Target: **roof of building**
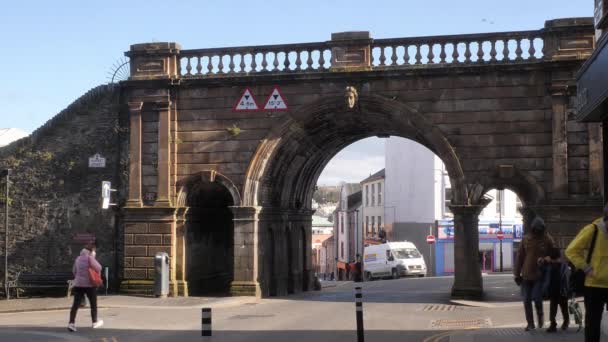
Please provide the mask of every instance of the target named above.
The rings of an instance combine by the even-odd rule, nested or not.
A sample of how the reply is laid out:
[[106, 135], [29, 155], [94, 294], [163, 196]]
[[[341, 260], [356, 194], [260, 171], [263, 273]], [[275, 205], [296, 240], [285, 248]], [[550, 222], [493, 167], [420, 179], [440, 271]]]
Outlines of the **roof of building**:
[[383, 169], [379, 171], [370, 176], [362, 181], [361, 180], [361, 184], [362, 184], [385, 178], [385, 169]]
[[327, 218], [315, 215], [313, 215], [312, 218], [312, 227], [324, 227], [333, 228], [333, 223], [328, 220]]
[[312, 242], [321, 244], [330, 238], [334, 236], [330, 234], [313, 234], [312, 237]]
[[348, 196], [347, 201], [347, 205], [349, 210], [361, 206], [362, 202], [362, 192], [360, 189], [359, 191]]
[[19, 129], [15, 128], [0, 128], [0, 147], [5, 146], [11, 143], [12, 142], [28, 136], [29, 135], [25, 132]]

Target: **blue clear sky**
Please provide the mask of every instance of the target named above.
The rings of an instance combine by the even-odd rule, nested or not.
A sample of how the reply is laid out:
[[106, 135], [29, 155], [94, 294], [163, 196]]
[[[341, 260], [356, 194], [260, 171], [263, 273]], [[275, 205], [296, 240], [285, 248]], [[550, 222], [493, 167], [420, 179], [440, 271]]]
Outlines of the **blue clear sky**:
[[4, 2], [0, 15], [0, 36], [3, 46], [0, 55], [3, 79], [0, 83], [0, 127], [14, 127], [30, 132], [41, 125], [89, 89], [107, 81], [107, 73], [115, 61], [122, 57], [130, 44], [155, 41], [176, 41], [186, 49], [193, 48], [319, 41], [329, 40], [331, 32], [354, 30], [370, 30], [374, 38], [382, 38], [535, 29], [541, 29], [545, 20], [564, 17], [591, 16], [593, 11], [593, 0], [519, 0], [503, 1], [473, 0], [453, 1], [449, 0], [427, 1], [398, 0], [390, 1], [339, 1], [333, 0], [312, 1], [207, 1], [203, 0], [171, 1], [113, 1], [23, 1]]

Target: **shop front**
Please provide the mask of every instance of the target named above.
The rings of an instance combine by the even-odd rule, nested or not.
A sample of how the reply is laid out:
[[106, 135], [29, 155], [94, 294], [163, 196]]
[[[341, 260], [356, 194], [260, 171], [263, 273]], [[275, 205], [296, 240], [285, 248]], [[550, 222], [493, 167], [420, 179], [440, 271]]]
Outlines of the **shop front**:
[[[503, 219], [500, 226], [498, 220], [479, 220], [479, 264], [482, 272], [487, 273], [496, 272], [500, 271], [501, 267], [500, 263], [502, 250], [502, 271], [512, 270], [516, 249], [521, 239], [523, 232], [523, 227], [520, 219]], [[436, 275], [450, 275], [454, 273], [454, 227], [452, 219], [437, 220], [436, 229], [435, 258]], [[497, 237], [501, 226], [503, 235], [502, 240]]]

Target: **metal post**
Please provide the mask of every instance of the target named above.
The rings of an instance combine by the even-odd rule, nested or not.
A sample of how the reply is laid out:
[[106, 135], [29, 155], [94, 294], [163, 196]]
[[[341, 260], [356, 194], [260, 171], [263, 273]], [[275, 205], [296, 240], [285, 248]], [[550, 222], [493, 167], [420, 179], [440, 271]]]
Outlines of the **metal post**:
[[[499, 208], [499, 232], [502, 233], [502, 209], [504, 202], [504, 190], [499, 190], [500, 203]], [[500, 272], [503, 272], [503, 243], [502, 239], [499, 240], [500, 248]]]
[[212, 315], [211, 308], [202, 308], [202, 323], [201, 336], [212, 336]]
[[[429, 244], [429, 255], [430, 263], [428, 267], [427, 265], [427, 276], [432, 276], [432, 270], [434, 269], [433, 260], [433, 245], [435, 244]], [[429, 235], [433, 235], [434, 237], [433, 230], [433, 225], [430, 225], [429, 228]], [[429, 268], [430, 265], [430, 270]]]
[[356, 314], [357, 336], [357, 341], [360, 342], [364, 342], [364, 334], [363, 317], [362, 296], [361, 287], [355, 287], [355, 294]]
[[9, 294], [8, 279], [8, 269], [9, 237], [9, 184], [10, 168], [5, 171], [6, 180], [5, 178], [6, 185], [5, 200], [5, 265], [4, 269], [5, 271], [4, 280], [6, 299], [8, 300], [10, 296]]

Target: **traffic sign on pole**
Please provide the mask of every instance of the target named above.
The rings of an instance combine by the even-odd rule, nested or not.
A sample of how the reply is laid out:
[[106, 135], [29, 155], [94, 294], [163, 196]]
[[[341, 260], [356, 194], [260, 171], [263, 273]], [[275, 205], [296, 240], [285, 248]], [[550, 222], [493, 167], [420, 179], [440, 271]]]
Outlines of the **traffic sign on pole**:
[[427, 243], [430, 244], [434, 244], [435, 242], [435, 236], [433, 235], [427, 235], [426, 240]]
[[502, 240], [504, 237], [504, 233], [501, 231], [500, 231], [496, 234], [496, 238], [499, 240]]

